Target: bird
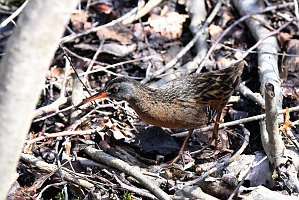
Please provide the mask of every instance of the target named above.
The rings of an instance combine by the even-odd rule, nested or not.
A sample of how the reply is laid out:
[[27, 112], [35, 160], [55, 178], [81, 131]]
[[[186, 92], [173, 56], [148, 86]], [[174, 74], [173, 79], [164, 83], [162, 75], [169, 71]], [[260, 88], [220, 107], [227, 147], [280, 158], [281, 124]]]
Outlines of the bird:
[[115, 78], [108, 82], [105, 89], [86, 99], [77, 105], [77, 108], [87, 103], [104, 98], [108, 98], [127, 101], [128, 103], [142, 120], [152, 125], [167, 128], [178, 130], [187, 129], [189, 130], [188, 134], [185, 139], [177, 157], [171, 163], [176, 162], [184, 153], [188, 141], [192, 134], [194, 129], [207, 125], [210, 121], [216, 117], [213, 132], [213, 136], [209, 143], [218, 138], [218, 130], [221, 111], [226, 105], [230, 97], [233, 93], [241, 80], [241, 75], [243, 71], [245, 61], [238, 61], [233, 64], [233, 66], [219, 70], [202, 73], [195, 73], [175, 79], [164, 84], [158, 88], [153, 88], [143, 84], [133, 79], [124, 76]]

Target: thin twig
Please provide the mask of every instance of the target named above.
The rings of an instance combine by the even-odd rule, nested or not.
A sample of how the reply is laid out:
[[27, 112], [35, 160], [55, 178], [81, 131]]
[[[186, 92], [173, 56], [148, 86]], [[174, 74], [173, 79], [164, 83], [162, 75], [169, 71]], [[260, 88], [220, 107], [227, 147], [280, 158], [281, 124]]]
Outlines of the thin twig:
[[66, 103], [67, 101], [66, 92], [65, 94], [66, 88], [67, 78], [69, 74], [70, 68], [70, 64], [66, 58], [65, 69], [65, 71], [64, 76], [61, 87], [60, 95], [58, 99], [57, 99], [52, 103], [46, 106], [38, 108], [39, 109], [35, 110], [34, 115], [33, 117], [35, 118], [42, 115], [52, 112], [58, 111], [60, 106]]
[[105, 27], [112, 26], [116, 24], [121, 22], [131, 16], [135, 14], [137, 10], [137, 7], [136, 7], [132, 9], [132, 10], [121, 17], [106, 24], [96, 27], [95, 27], [84, 32], [78, 34], [72, 35], [67, 36], [61, 39], [60, 44], [61, 44], [72, 41], [73, 40], [79, 37], [81, 37], [85, 35], [87, 35], [91, 33], [96, 32]]
[[[216, 47], [218, 42], [219, 44], [227, 34], [237, 25], [249, 18], [253, 15], [260, 14], [274, 10], [281, 9], [279, 8], [284, 8], [290, 6], [294, 6], [294, 3], [284, 3], [284, 4], [272, 6], [266, 8], [262, 10], [258, 11], [257, 12], [248, 14], [243, 16], [232, 24], [226, 29], [221, 34], [216, 40], [214, 44], [211, 47], [208, 52], [205, 56], [200, 62], [199, 64], [199, 68], [200, 70], [205, 63], [205, 62], [214, 50]], [[200, 71], [199, 69], [198, 71]]]
[[162, 2], [162, 0], [151, 0], [147, 2], [142, 8], [138, 9], [137, 13], [134, 14], [122, 21], [122, 23], [126, 25], [129, 24], [130, 24], [135, 21], [139, 19], [144, 16], [151, 11], [151, 10]]
[[83, 131], [66, 131], [54, 133], [46, 133], [42, 136], [40, 136], [34, 139], [26, 141], [26, 145], [29, 145], [46, 139], [53, 138], [68, 136], [73, 136], [88, 135], [92, 134], [96, 132], [101, 132], [103, 128], [101, 127], [99, 127], [95, 129], [91, 129]]
[[169, 62], [162, 68], [156, 71], [149, 77], [142, 80], [141, 83], [147, 83], [150, 79], [155, 77], [163, 73], [167, 70], [174, 66], [186, 53], [187, 52], [192, 48], [195, 43], [201, 36], [204, 32], [208, 26], [212, 21], [218, 12], [221, 7], [222, 3], [222, 1], [218, 1], [218, 2], [209, 16], [201, 28], [188, 44], [178, 53], [176, 57]]
[[120, 186], [126, 190], [130, 191], [137, 194], [141, 196], [143, 196], [150, 199], [157, 199], [156, 197], [148, 192], [143, 190], [136, 187], [130, 186], [124, 183], [115, 175], [114, 174], [114, 178], [117, 182], [118, 184], [119, 182]]
[[239, 91], [242, 95], [251, 100], [263, 108], [265, 107], [265, 101], [263, 97], [262, 97], [260, 93], [253, 93], [244, 83], [240, 83], [240, 84], [237, 89], [237, 91]]
[[20, 7], [7, 18], [1, 22], [0, 27], [0, 29], [5, 27], [9, 22], [13, 21], [13, 19], [19, 15], [25, 7], [27, 5], [28, 1], [29, 0], [26, 0]]
[[38, 200], [42, 198], [42, 194], [49, 188], [51, 187], [55, 187], [63, 185], [66, 185], [68, 183], [64, 181], [59, 183], [54, 183], [47, 185], [44, 187], [36, 198], [36, 200]]
[[[21, 160], [28, 163], [33, 165], [37, 167], [43, 171], [50, 173], [54, 173], [53, 174], [57, 172], [58, 168], [57, 166], [53, 164], [49, 164], [40, 159], [37, 158], [31, 155], [22, 153], [21, 156]], [[65, 180], [69, 181], [73, 183], [83, 187], [87, 189], [94, 189], [95, 187], [96, 186], [88, 181], [78, 178], [74, 177], [73, 175], [68, 172], [66, 168], [63, 168], [62, 174], [63, 172], [65, 179]]]

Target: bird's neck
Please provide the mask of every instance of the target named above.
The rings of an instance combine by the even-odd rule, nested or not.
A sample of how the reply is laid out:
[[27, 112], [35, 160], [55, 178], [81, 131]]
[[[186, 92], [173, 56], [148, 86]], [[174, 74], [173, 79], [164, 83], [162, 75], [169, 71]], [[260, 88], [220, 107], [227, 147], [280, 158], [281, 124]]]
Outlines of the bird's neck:
[[135, 93], [134, 97], [127, 101], [130, 105], [135, 111], [143, 120], [148, 122], [148, 118], [152, 117], [154, 112], [161, 106], [161, 99], [159, 96], [159, 90], [140, 85], [134, 92]]
[[146, 109], [147, 106], [151, 106], [152, 103], [157, 101], [156, 89], [153, 89], [146, 86], [140, 85], [136, 85], [134, 92], [133, 98], [132, 98], [127, 102], [135, 109], [136, 105], [138, 107], [140, 107], [140, 109]]

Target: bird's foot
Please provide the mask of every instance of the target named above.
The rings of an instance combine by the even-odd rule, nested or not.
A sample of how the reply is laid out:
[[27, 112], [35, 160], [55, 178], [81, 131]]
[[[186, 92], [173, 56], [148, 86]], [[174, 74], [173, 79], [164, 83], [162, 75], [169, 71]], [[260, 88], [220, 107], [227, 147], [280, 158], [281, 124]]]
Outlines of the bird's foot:
[[201, 153], [206, 149], [212, 146], [212, 144], [215, 140], [215, 146], [217, 147], [219, 143], [218, 140], [218, 138], [216, 138], [212, 137], [209, 141], [207, 145], [206, 145], [202, 148], [201, 149], [190, 153], [191, 154], [196, 154]]
[[180, 149], [178, 156], [173, 159], [167, 166], [167, 168], [168, 168], [172, 167], [174, 163], [176, 163], [179, 159], [180, 158], [182, 159], [183, 165], [185, 169], [185, 151], [188, 141], [191, 136], [193, 132], [193, 129], [190, 129], [188, 134], [185, 139]]
[[[200, 150], [194, 151], [190, 153], [191, 155], [196, 154], [202, 153], [203, 151], [212, 146], [214, 147], [213, 150], [213, 151], [210, 156], [211, 157], [215, 156], [218, 151], [219, 154], [219, 150], [222, 154], [224, 152], [231, 153], [234, 151], [232, 150], [227, 148], [222, 145], [220, 145], [219, 140], [219, 138], [216, 138], [212, 137], [209, 141], [207, 145], [206, 145], [202, 148]], [[216, 142], [214, 143], [216, 144], [212, 145], [214, 141]]]
[[190, 155], [186, 155], [185, 151], [180, 150], [179, 154], [171, 161], [166, 165], [166, 168], [170, 168], [174, 166], [174, 164], [176, 164], [180, 159], [181, 161], [184, 169], [189, 168], [188, 165], [194, 163], [190, 160], [192, 160]]

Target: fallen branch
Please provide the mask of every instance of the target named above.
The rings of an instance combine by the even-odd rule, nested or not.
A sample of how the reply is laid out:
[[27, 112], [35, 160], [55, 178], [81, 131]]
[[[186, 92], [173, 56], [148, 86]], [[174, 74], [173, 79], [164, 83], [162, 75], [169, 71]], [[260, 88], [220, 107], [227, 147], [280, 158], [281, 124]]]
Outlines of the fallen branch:
[[158, 198], [164, 200], [170, 200], [170, 197], [153, 182], [147, 178], [141, 173], [140, 169], [136, 166], [132, 166], [121, 160], [107, 154], [100, 150], [95, 149], [89, 146], [84, 149], [85, 153], [92, 157], [92, 158], [109, 166], [117, 169], [131, 176], [132, 176], [137, 180], [146, 188], [150, 191]]
[[[57, 166], [53, 164], [49, 164], [31, 155], [22, 153], [21, 156], [21, 160], [25, 162], [33, 165], [37, 167], [41, 170], [45, 172], [51, 173], [55, 173], [58, 171], [58, 167]], [[68, 173], [62, 166], [62, 170], [61, 171], [63, 175], [65, 180], [69, 181], [75, 184], [83, 187], [87, 189], [94, 189], [95, 187], [95, 185], [85, 180], [75, 177], [72, 174]]]
[[277, 118], [277, 110], [275, 97], [276, 97], [274, 86], [270, 83], [266, 83], [265, 99], [266, 103], [266, 126], [267, 132], [266, 130], [267, 135], [263, 135], [262, 139], [262, 143], [268, 158], [271, 163], [275, 169], [274, 174], [277, 173], [277, 176], [273, 175], [274, 179], [284, 188], [291, 192], [299, 192], [299, 181], [297, 177], [298, 169], [299, 166], [296, 166], [295, 161], [298, 160], [298, 155], [290, 154], [284, 145], [284, 143], [280, 134]]
[[240, 84], [237, 89], [240, 93], [248, 99], [252, 100], [254, 102], [263, 108], [265, 108], [265, 101], [261, 95], [260, 93], [253, 93], [244, 83], [240, 83]]

